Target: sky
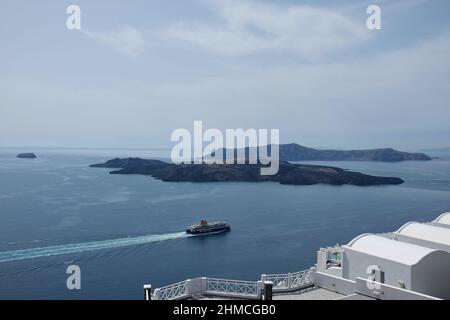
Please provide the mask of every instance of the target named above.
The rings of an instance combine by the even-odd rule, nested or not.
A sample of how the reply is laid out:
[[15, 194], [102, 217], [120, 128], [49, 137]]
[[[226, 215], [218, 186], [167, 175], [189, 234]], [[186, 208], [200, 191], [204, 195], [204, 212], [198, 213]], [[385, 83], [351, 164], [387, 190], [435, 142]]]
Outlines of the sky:
[[[186, 128], [192, 131], [194, 120], [202, 120], [205, 128], [254, 128], [279, 129], [281, 143], [295, 142], [307, 146], [346, 149], [390, 147], [405, 150], [416, 150], [450, 146], [450, 2], [446, 0], [344, 0], [338, 1], [314, 0], [310, 1], [224, 0], [123, 1], [113, 0], [47, 1], [0, 0], [0, 147], [170, 148], [175, 144], [169, 138], [175, 129]], [[366, 27], [367, 7], [373, 3], [381, 7], [381, 30], [370, 30]], [[68, 30], [66, 8], [73, 3], [81, 8], [81, 30]]]

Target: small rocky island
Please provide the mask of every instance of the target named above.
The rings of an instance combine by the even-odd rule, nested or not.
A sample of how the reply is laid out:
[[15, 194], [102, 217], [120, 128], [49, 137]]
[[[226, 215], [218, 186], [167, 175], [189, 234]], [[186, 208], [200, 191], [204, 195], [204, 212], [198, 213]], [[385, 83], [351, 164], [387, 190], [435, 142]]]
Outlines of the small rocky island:
[[109, 172], [112, 174], [137, 174], [148, 175], [163, 181], [180, 182], [216, 182], [223, 181], [246, 182], [257, 182], [270, 181], [288, 185], [310, 185], [319, 184], [342, 185], [347, 184], [360, 186], [383, 185], [397, 185], [405, 182], [401, 179], [396, 177], [384, 177], [368, 175], [357, 172], [350, 171], [335, 167], [314, 165], [294, 164], [286, 162], [281, 162], [278, 173], [272, 176], [266, 176], [260, 175], [261, 164], [247, 164], [243, 165], [233, 164], [181, 164], [179, 165], [156, 160], [136, 158], [116, 158], [103, 163], [90, 165], [90, 167], [103, 168], [110, 168], [119, 169]]
[[33, 153], [21, 153], [17, 155], [17, 159], [18, 158], [33, 159], [38, 157]]

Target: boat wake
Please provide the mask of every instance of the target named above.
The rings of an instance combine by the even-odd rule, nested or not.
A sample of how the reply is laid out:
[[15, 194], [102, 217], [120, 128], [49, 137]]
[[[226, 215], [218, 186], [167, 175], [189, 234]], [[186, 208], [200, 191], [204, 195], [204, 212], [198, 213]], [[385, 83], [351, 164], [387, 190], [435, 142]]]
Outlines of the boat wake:
[[99, 241], [71, 244], [51, 246], [19, 250], [0, 252], [0, 262], [14, 261], [34, 258], [43, 257], [73, 253], [77, 253], [98, 250], [116, 248], [135, 245], [151, 243], [184, 238], [191, 236], [183, 232], [179, 232], [177, 233], [171, 233], [159, 235], [150, 235], [135, 237], [131, 237]]

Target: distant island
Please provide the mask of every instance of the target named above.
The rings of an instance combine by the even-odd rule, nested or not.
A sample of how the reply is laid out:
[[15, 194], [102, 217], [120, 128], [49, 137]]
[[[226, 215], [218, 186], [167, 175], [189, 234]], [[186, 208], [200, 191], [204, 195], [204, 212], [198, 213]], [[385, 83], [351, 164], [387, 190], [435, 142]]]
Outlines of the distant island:
[[109, 172], [112, 174], [137, 174], [148, 175], [163, 181], [180, 182], [216, 182], [223, 181], [246, 182], [256, 182], [269, 181], [276, 182], [287, 185], [312, 185], [316, 184], [345, 185], [369, 186], [374, 185], [397, 185], [404, 182], [402, 179], [394, 177], [385, 177], [373, 176], [349, 171], [335, 167], [312, 165], [305, 165], [293, 164], [286, 162], [281, 162], [278, 173], [272, 176], [266, 176], [260, 175], [261, 164], [250, 165], [224, 164], [181, 164], [179, 165], [156, 160], [136, 158], [116, 158], [103, 163], [90, 165], [90, 167], [101, 168], [109, 168], [120, 169]]
[[33, 153], [21, 153], [17, 155], [17, 158], [20, 158], [33, 159], [38, 157]]
[[[431, 157], [423, 153], [411, 153], [399, 151], [389, 148], [358, 150], [321, 150], [307, 147], [294, 143], [289, 144], [279, 144], [279, 150], [280, 160], [283, 161], [371, 161], [394, 162], [404, 161], [408, 160], [425, 161], [431, 160]], [[245, 148], [246, 157], [248, 157], [249, 148]], [[225, 154], [225, 149], [221, 149], [216, 152], [222, 152]], [[269, 151], [271, 148], [269, 145]]]

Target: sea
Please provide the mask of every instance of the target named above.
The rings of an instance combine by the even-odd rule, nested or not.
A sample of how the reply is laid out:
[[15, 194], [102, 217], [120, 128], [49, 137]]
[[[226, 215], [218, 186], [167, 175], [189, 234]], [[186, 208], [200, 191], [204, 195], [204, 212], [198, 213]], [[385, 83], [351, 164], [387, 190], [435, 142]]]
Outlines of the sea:
[[[204, 276], [217, 278], [256, 280], [264, 273], [286, 273], [308, 269], [315, 264], [317, 250], [322, 247], [346, 244], [359, 234], [394, 231], [409, 221], [431, 221], [443, 212], [450, 211], [450, 154], [443, 153], [431, 161], [409, 161], [394, 163], [353, 161], [328, 162], [304, 162], [311, 164], [323, 164], [375, 175], [400, 177], [406, 182], [402, 185], [361, 187], [324, 185], [302, 186], [281, 185], [273, 182], [253, 183], [218, 182], [208, 183], [162, 182], [144, 175], [109, 175], [110, 168], [89, 168], [90, 164], [103, 162], [114, 157], [138, 156], [148, 158], [165, 159], [170, 151], [161, 149], [6, 149], [0, 149], [0, 299], [143, 299], [143, 284], [150, 284], [155, 288], [190, 278]], [[187, 236], [183, 230], [201, 219], [212, 221], [224, 220], [231, 224], [232, 232], [208, 236]], [[74, 265], [80, 268], [80, 289], [67, 289], [68, 267]], [[16, 159], [18, 152], [36, 152], [38, 159]]]

